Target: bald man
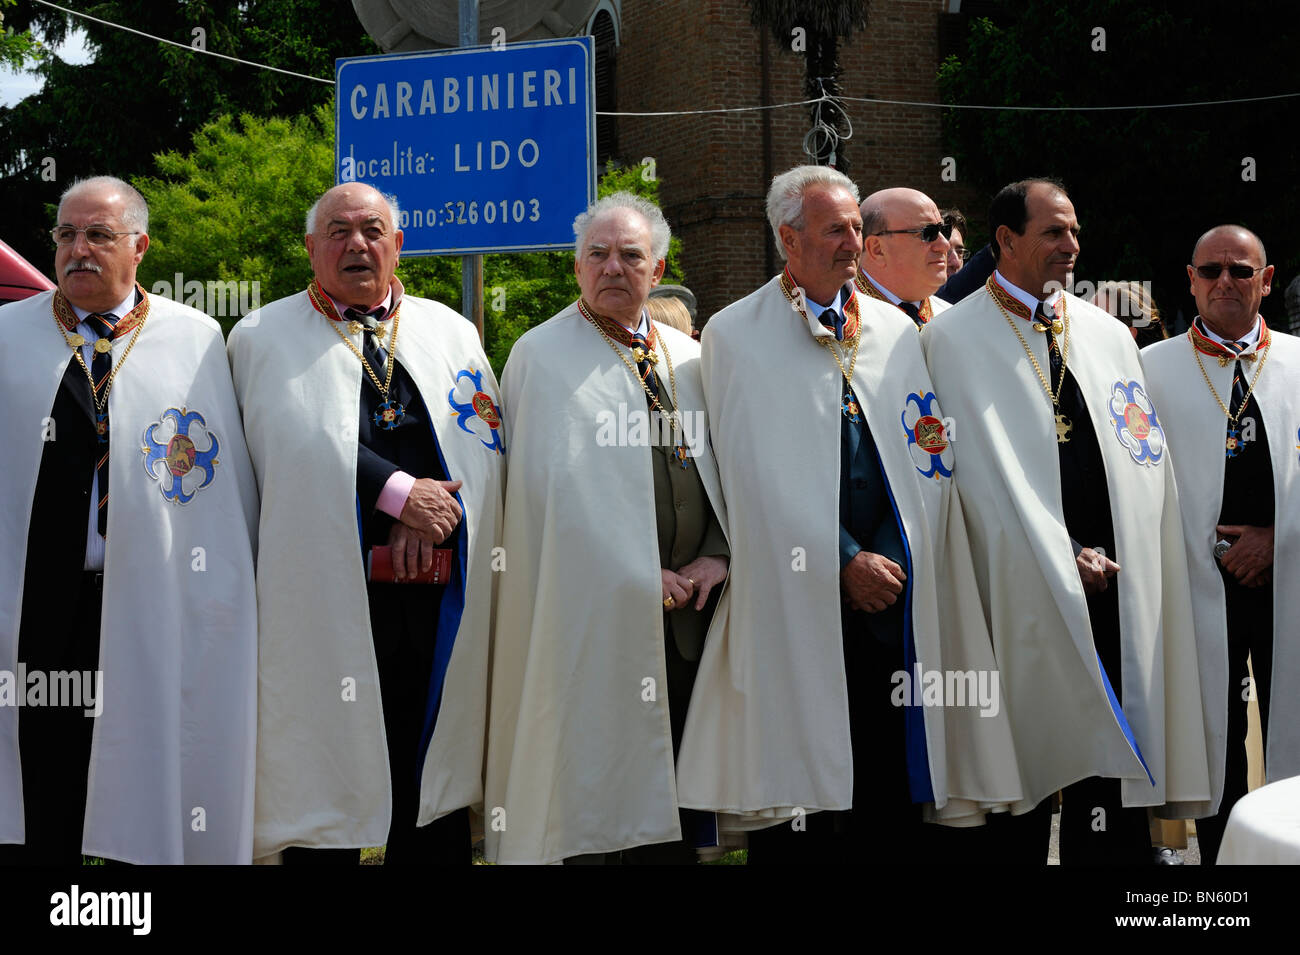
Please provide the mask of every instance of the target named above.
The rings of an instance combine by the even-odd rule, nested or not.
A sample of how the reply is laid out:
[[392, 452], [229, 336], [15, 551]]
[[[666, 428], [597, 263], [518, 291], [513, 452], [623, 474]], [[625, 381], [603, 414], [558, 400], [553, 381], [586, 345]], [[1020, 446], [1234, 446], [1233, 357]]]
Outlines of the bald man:
[[920, 330], [934, 316], [950, 306], [933, 295], [946, 279], [952, 226], [945, 223], [936, 205], [928, 196], [914, 189], [900, 187], [882, 190], [869, 195], [860, 205], [863, 227], [863, 248], [855, 284], [862, 293], [900, 308]]
[[1300, 709], [1294, 689], [1300, 681], [1300, 642], [1295, 639], [1294, 623], [1300, 610], [1300, 463], [1295, 452], [1300, 440], [1300, 345], [1294, 337], [1270, 329], [1259, 314], [1261, 299], [1269, 293], [1274, 270], [1258, 237], [1245, 228], [1225, 224], [1205, 232], [1193, 250], [1187, 276], [1200, 313], [1185, 336], [1151, 345], [1141, 353], [1151, 391], [1173, 449], [1195, 616], [1213, 795], [1219, 810], [1196, 824], [1203, 862], [1214, 863], [1232, 805], [1247, 791], [1245, 741], [1249, 699], [1258, 699], [1266, 750], [1265, 768], [1268, 781], [1300, 774]]
[[305, 243], [315, 276], [308, 288], [247, 315], [229, 335], [230, 362], [262, 501], [258, 595], [261, 642], [255, 857], [284, 852], [284, 862], [357, 864], [360, 847], [387, 845], [385, 863], [469, 863], [468, 806], [481, 802], [493, 548], [500, 518], [503, 444], [497, 385], [472, 325], [442, 304], [408, 295], [395, 275], [403, 237], [397, 205], [369, 186], [352, 182], [327, 191], [307, 213]]

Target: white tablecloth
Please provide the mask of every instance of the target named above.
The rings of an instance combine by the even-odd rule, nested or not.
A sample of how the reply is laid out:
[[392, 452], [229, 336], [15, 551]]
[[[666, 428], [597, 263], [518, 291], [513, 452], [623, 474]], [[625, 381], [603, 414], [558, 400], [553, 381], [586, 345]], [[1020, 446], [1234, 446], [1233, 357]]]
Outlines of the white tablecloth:
[[1234, 807], [1226, 827], [1217, 861], [1218, 864], [1300, 864], [1300, 775], [1267, 785], [1246, 795]]

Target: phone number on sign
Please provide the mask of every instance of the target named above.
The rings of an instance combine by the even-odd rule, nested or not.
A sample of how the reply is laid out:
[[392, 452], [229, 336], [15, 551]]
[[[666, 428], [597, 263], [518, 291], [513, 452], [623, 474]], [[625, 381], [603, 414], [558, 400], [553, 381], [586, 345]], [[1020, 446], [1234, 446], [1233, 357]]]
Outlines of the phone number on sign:
[[474, 201], [448, 201], [441, 208], [418, 209], [412, 211], [401, 210], [401, 229], [452, 225], [508, 223], [537, 222], [540, 218], [540, 202], [537, 198], [508, 200], [504, 199], [484, 202]]

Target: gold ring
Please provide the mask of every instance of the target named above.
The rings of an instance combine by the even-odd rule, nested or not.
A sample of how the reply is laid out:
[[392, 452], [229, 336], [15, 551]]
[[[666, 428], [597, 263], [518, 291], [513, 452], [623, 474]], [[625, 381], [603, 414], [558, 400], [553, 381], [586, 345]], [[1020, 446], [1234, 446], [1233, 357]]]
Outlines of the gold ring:
[[693, 585], [691, 586], [698, 586], [697, 582], [692, 578], [687, 577], [688, 581]]
[[666, 608], [672, 608], [675, 602], [673, 596], [669, 594], [664, 600], [662, 605]]

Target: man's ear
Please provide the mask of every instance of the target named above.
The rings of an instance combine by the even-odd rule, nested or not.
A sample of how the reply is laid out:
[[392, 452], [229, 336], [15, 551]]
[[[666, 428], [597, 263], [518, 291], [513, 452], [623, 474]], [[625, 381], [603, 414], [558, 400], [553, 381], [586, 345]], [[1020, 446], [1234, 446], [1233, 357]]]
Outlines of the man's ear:
[[652, 286], [659, 284], [666, 269], [666, 259], [659, 259], [656, 265], [652, 278]]

